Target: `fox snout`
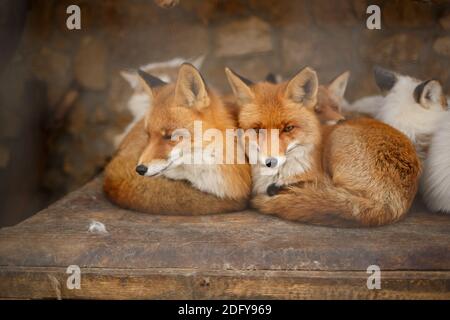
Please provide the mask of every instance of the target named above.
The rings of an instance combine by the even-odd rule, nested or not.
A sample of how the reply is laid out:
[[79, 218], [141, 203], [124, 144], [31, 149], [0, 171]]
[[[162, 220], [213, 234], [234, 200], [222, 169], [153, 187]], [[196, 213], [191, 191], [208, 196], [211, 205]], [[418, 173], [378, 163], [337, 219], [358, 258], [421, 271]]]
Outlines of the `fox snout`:
[[265, 163], [266, 167], [273, 168], [277, 166], [278, 162], [277, 158], [272, 157], [265, 159]]
[[260, 163], [266, 167], [268, 168], [275, 169], [281, 166], [285, 163], [286, 159], [286, 156], [284, 155], [265, 155], [260, 153], [259, 158]]
[[162, 160], [154, 160], [147, 164], [143, 164], [141, 163], [137, 165], [135, 170], [139, 175], [144, 176], [152, 177], [163, 173], [172, 164], [170, 161]]
[[141, 164], [137, 166], [136, 167], [136, 171], [139, 175], [144, 176], [146, 173], [148, 169], [148, 167], [142, 164]]

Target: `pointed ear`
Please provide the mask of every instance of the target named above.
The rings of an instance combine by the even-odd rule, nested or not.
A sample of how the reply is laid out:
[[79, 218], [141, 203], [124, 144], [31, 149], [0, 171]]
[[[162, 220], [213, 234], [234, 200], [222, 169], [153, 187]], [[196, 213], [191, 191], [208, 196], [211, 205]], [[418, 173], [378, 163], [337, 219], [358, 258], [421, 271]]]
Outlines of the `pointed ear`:
[[156, 77], [146, 72], [141, 69], [138, 70], [138, 75], [144, 80], [146, 84], [152, 88], [158, 87], [161, 86], [168, 84], [167, 83]]
[[235, 97], [240, 105], [251, 103], [254, 99], [254, 95], [250, 87], [253, 83], [251, 81], [237, 74], [229, 68], [225, 68], [225, 72]]
[[205, 55], [202, 55], [196, 58], [196, 59], [192, 61], [193, 66], [198, 69], [201, 69], [202, 66], [205, 58]]
[[446, 107], [446, 100], [443, 94], [442, 86], [439, 81], [435, 80], [427, 80], [418, 85], [415, 89], [413, 94], [415, 99], [417, 103], [421, 104], [424, 108], [429, 109], [433, 106], [438, 105], [442, 107]]
[[380, 89], [382, 91], [388, 91], [392, 89], [393, 88], [397, 81], [397, 74], [394, 72], [378, 66], [374, 66], [374, 75], [375, 81], [377, 85]]
[[120, 75], [126, 80], [132, 89], [136, 89], [139, 84], [139, 77], [137, 73], [135, 71], [126, 69], [128, 70], [124, 70], [120, 71]]
[[[156, 87], [157, 86], [153, 86], [154, 80], [155, 79], [156, 79], [162, 82], [162, 81], [157, 78], [152, 76], [144, 71], [143, 71], [139, 69], [137, 73], [139, 77], [140, 84], [147, 94], [152, 98], [153, 98], [153, 92], [152, 87]], [[159, 83], [157, 80], [156, 83]]]
[[274, 74], [270, 72], [270, 73], [267, 74], [265, 78], [265, 81], [271, 83], [276, 84], [277, 82], [277, 80], [275, 74]]
[[343, 98], [344, 96], [350, 74], [350, 71], [347, 71], [338, 76], [333, 80], [332, 80], [328, 86], [328, 90], [335, 96], [339, 98]]
[[304, 106], [308, 108], [316, 106], [317, 100], [317, 96], [319, 84], [318, 83], [318, 78], [316, 73], [312, 68], [306, 67], [298, 73], [288, 82], [285, 93], [285, 97], [290, 100], [298, 104], [302, 104]]
[[192, 65], [188, 63], [185, 63], [181, 65], [178, 73], [175, 91], [175, 102], [178, 106], [189, 107], [193, 107], [199, 109], [206, 107], [210, 104], [210, 99], [206, 87], [206, 85], [201, 75], [197, 69]]

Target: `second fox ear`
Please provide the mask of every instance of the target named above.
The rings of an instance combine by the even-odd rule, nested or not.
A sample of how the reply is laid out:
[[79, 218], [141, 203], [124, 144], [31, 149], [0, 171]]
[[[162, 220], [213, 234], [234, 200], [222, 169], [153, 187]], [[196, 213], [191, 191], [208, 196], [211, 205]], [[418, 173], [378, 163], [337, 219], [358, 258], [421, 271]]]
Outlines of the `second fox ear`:
[[332, 80], [328, 86], [328, 90], [334, 95], [339, 98], [343, 98], [344, 96], [350, 74], [350, 73], [351, 72], [347, 71], [338, 76], [333, 80]]
[[193, 107], [199, 109], [206, 107], [210, 104], [210, 101], [205, 82], [197, 69], [191, 64], [185, 63], [180, 68], [178, 74], [175, 91], [175, 102], [178, 106], [189, 107]]
[[248, 80], [240, 76], [228, 68], [225, 68], [226, 75], [228, 79], [230, 85], [237, 100], [239, 104], [243, 105], [252, 102], [254, 98], [254, 95], [250, 87], [249, 87], [252, 83]]
[[302, 105], [309, 108], [315, 106], [317, 102], [318, 85], [318, 78], [316, 72], [312, 69], [307, 67], [302, 70], [288, 82], [285, 93], [285, 97], [290, 100], [294, 102]]
[[168, 84], [158, 78], [140, 69], [139, 69], [137, 73], [139, 77], [140, 82], [145, 91], [147, 92], [150, 97], [154, 97], [153, 96], [152, 88]]
[[432, 108], [434, 106], [441, 107], [445, 110], [447, 102], [443, 92], [441, 84], [436, 80], [427, 80], [418, 85], [415, 89], [413, 94], [416, 101], [418, 103], [425, 108], [428, 109]]
[[397, 81], [397, 74], [394, 72], [378, 66], [375, 66], [373, 70], [374, 71], [374, 75], [375, 81], [380, 90], [385, 92], [390, 90], [393, 88]]

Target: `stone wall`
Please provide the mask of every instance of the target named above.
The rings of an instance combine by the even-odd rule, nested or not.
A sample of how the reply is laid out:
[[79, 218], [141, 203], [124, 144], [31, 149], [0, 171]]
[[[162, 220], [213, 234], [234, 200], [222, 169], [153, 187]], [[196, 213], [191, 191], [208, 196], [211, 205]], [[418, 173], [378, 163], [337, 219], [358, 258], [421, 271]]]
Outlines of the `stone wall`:
[[[0, 223], [13, 223], [58, 197], [78, 187], [100, 172], [114, 151], [113, 138], [123, 130], [132, 117], [124, 105], [131, 91], [118, 73], [122, 69], [179, 57], [191, 58], [206, 55], [202, 71], [210, 85], [224, 91], [229, 91], [223, 71], [226, 65], [253, 80], [263, 79], [270, 71], [288, 77], [307, 64], [317, 69], [321, 82], [326, 82], [345, 70], [350, 70], [352, 74], [347, 93], [349, 100], [377, 92], [371, 73], [372, 65], [377, 64], [424, 79], [432, 77], [441, 80], [446, 90], [450, 94], [450, 1], [421, 1], [403, 0], [369, 1], [382, 7], [382, 30], [366, 30], [366, 10], [368, 2], [364, 0], [298, 0], [244, 0], [182, 0], [172, 9], [162, 9], [149, 0], [59, 0], [35, 0], [30, 2], [25, 28], [18, 50], [1, 75], [0, 102], [0, 174], [3, 178], [0, 199], [4, 204], [3, 210], [13, 215], [7, 219], [0, 217]], [[81, 6], [82, 30], [69, 31], [66, 27], [66, 9], [71, 3]]]

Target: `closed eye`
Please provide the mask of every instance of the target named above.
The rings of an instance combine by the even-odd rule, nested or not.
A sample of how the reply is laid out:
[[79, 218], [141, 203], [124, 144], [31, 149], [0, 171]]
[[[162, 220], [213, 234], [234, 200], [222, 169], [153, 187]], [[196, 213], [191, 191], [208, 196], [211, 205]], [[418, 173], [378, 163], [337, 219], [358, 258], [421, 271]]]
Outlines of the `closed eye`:
[[295, 127], [292, 125], [288, 125], [283, 128], [283, 132], [288, 132], [292, 131]]
[[172, 136], [172, 134], [166, 133], [162, 135], [162, 138], [165, 140], [171, 140]]

